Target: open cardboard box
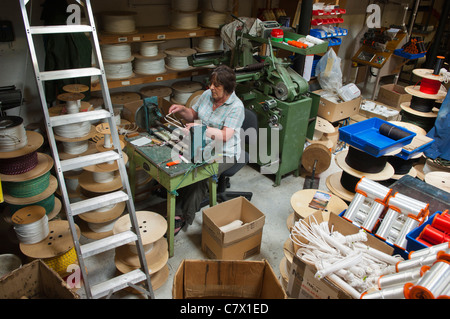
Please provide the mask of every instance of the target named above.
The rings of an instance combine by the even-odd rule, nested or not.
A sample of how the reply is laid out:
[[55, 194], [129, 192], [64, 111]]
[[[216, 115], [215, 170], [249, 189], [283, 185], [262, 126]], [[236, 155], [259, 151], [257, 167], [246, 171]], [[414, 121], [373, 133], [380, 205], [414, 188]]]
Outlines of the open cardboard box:
[[217, 260], [183, 260], [180, 265], [174, 277], [172, 294], [174, 299], [285, 299], [287, 296], [269, 263], [265, 260], [261, 261], [239, 261]]
[[380, 87], [376, 101], [386, 104], [387, 105], [392, 107], [397, 110], [401, 110], [400, 105], [405, 102], [411, 102], [412, 96], [406, 92], [405, 87], [399, 85], [393, 84], [387, 84]]
[[[234, 260], [240, 260], [245, 259], [255, 254], [259, 253], [261, 244], [263, 228], [265, 221], [265, 215], [244, 197], [239, 197], [208, 208], [203, 210], [202, 243], [202, 249], [208, 257], [213, 259]], [[220, 228], [236, 220], [241, 220], [244, 224], [238, 228], [223, 232]]]
[[40, 259], [37, 259], [11, 272], [0, 280], [0, 299], [79, 299], [79, 295], [74, 292], [68, 287], [66, 283], [54, 270], [50, 268]]
[[[316, 269], [314, 265], [306, 263], [299, 258], [294, 254], [294, 258], [290, 268], [287, 290], [287, 294], [290, 298], [303, 299], [353, 299], [350, 295], [344, 291], [337, 285], [327, 278], [319, 279], [315, 278]], [[318, 211], [303, 220], [307, 222], [315, 221], [319, 224], [324, 221], [328, 221], [329, 227], [345, 236], [360, 232], [360, 228], [335, 214], [321, 211]], [[375, 237], [369, 235], [366, 245], [388, 254], [392, 256], [393, 248]], [[294, 252], [298, 250], [299, 246], [294, 243]], [[300, 241], [305, 242], [305, 238], [299, 238]]]
[[[336, 122], [350, 117], [353, 115], [358, 113], [362, 99], [360, 95], [359, 97], [347, 102], [336, 103], [322, 97], [320, 99], [317, 115], [331, 122]], [[319, 95], [325, 90], [319, 90], [312, 92]]]

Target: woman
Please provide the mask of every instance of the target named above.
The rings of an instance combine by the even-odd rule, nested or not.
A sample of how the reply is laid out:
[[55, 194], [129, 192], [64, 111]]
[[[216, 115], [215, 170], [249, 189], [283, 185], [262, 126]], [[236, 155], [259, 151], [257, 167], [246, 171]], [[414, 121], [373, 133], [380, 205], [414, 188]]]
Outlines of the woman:
[[[206, 125], [206, 143], [214, 142], [214, 144], [223, 143], [222, 152], [222, 160], [218, 159], [219, 165], [218, 175], [219, 175], [234, 164], [238, 160], [241, 153], [240, 131], [245, 115], [243, 103], [236, 95], [234, 91], [236, 86], [236, 77], [234, 71], [229, 67], [225, 65], [221, 65], [212, 72], [209, 79], [210, 83], [209, 89], [202, 94], [196, 104], [190, 108], [177, 104], [172, 104], [168, 112], [177, 114], [187, 122], [187, 128], [200, 123]], [[207, 193], [207, 182], [204, 181], [182, 188], [178, 191], [179, 195], [177, 202], [176, 214], [183, 225], [183, 219], [190, 224], [192, 224], [196, 212], [200, 209], [200, 205]], [[221, 148], [214, 147], [216, 150]]]

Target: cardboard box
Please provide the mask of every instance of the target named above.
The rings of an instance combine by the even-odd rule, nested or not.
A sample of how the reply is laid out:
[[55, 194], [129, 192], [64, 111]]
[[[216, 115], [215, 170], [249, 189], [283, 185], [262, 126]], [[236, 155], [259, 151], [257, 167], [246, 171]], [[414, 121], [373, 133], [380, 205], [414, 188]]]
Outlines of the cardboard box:
[[405, 87], [399, 85], [393, 84], [389, 84], [380, 86], [379, 92], [376, 100], [398, 110], [402, 109], [400, 107], [401, 103], [406, 102], [410, 102], [412, 97], [412, 96], [405, 91]]
[[[206, 253], [208, 257], [213, 259], [234, 260], [240, 260], [245, 259], [255, 254], [259, 253], [261, 243], [263, 228], [265, 221], [265, 215], [244, 197], [239, 197], [203, 210], [202, 243], [202, 250]], [[241, 220], [243, 225], [235, 229], [227, 231], [223, 231], [219, 228], [237, 220]]]
[[237, 299], [285, 299], [287, 296], [269, 263], [265, 260], [261, 261], [231, 261], [209, 260], [183, 260], [180, 265], [174, 277], [173, 287], [172, 291], [173, 299], [216, 299], [220, 298]]
[[[314, 265], [308, 264], [303, 261], [295, 255], [291, 265], [287, 289], [287, 294], [289, 298], [306, 299], [353, 299], [350, 295], [344, 291], [327, 278], [319, 279], [315, 278], [316, 269]], [[324, 221], [328, 221], [330, 228], [341, 233], [345, 236], [359, 232], [360, 228], [335, 214], [327, 212], [319, 211], [304, 219], [308, 221], [314, 220], [320, 223]], [[368, 236], [368, 240], [364, 243], [371, 247], [391, 255], [394, 249], [382, 241], [373, 236]], [[298, 246], [294, 244], [294, 250], [297, 251]]]
[[367, 100], [362, 102], [358, 113], [368, 118], [376, 117], [387, 121], [395, 121], [399, 120], [400, 115], [399, 110], [393, 108], [385, 104], [378, 101]]
[[20, 268], [13, 271], [0, 280], [0, 299], [79, 299], [79, 295], [69, 289], [66, 283], [54, 270], [50, 268], [40, 259], [36, 259]]
[[[357, 113], [358, 113], [360, 105], [362, 100], [361, 96], [357, 98], [347, 102], [336, 103], [321, 97], [319, 104], [319, 107], [317, 115], [331, 122], [336, 122], [348, 118]], [[320, 90], [312, 92], [320, 95], [323, 94], [324, 90]]]

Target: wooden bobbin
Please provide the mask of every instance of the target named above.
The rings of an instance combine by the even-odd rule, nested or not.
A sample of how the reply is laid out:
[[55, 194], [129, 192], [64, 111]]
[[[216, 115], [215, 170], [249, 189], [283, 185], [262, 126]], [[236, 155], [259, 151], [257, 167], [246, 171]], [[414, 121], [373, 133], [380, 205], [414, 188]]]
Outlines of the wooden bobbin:
[[343, 200], [347, 202], [351, 202], [352, 201], [355, 194], [349, 191], [342, 186], [340, 181], [343, 172], [341, 171], [342, 172], [337, 172], [332, 174], [327, 177], [326, 181], [326, 185], [329, 190], [334, 194], [339, 197]]
[[85, 95], [81, 93], [75, 93], [69, 92], [67, 93], [62, 93], [57, 96], [58, 100], [66, 102], [72, 101], [76, 101], [81, 100], [86, 97], [85, 96]]
[[71, 84], [63, 86], [63, 90], [70, 93], [80, 93], [85, 92], [89, 90], [89, 88], [87, 85], [81, 84]]
[[[39, 243], [33, 244], [20, 244], [20, 249], [23, 254], [32, 259], [41, 259], [62, 276], [66, 272], [67, 266], [73, 263], [76, 263], [76, 253], [73, 251], [74, 245], [68, 221], [62, 220], [56, 220], [48, 222], [49, 228], [49, 233], [47, 237]], [[79, 227], [75, 224], [76, 231], [79, 239], [81, 234]]]
[[[162, 237], [163, 237], [167, 230], [167, 223], [166, 219], [159, 214], [154, 212], [148, 211], [137, 211], [136, 216], [138, 223], [143, 245], [147, 245], [155, 242]], [[113, 229], [113, 233], [117, 234], [121, 232], [131, 230], [131, 224], [129, 216], [123, 216], [116, 222]], [[130, 245], [135, 245], [135, 242], [127, 244]]]
[[426, 174], [425, 175], [425, 182], [442, 190], [446, 192], [450, 193], [450, 172], [434, 171], [435, 172], [430, 172]]
[[330, 165], [332, 155], [330, 150], [325, 146], [321, 144], [312, 144], [305, 148], [302, 157], [301, 162], [306, 171], [311, 173], [314, 170], [316, 174], [320, 174], [328, 169]]
[[348, 205], [339, 197], [328, 192], [316, 189], [303, 189], [293, 194], [290, 200], [291, 206], [294, 210], [294, 216], [295, 221], [306, 218], [320, 209], [316, 207], [314, 202], [316, 198], [329, 197], [325, 207], [322, 209], [338, 215], [344, 210], [348, 208]]
[[176, 68], [169, 62], [167, 62], [168, 61], [173, 58], [186, 58], [186, 59], [190, 56], [198, 52], [194, 49], [186, 47], [179, 47], [177, 48], [173, 48], [167, 49], [163, 52], [166, 54], [166, 63], [166, 67], [171, 70], [185, 70], [194, 69], [194, 67], [189, 65], [185, 68], [180, 69]]
[[182, 102], [184, 101], [178, 101], [174, 98], [177, 93], [188, 94], [190, 93], [191, 95], [195, 92], [202, 90], [202, 84], [198, 82], [192, 81], [179, 81], [174, 83], [173, 83], [171, 87], [173, 91], [173, 95], [170, 100], [171, 103], [178, 104], [186, 104]]

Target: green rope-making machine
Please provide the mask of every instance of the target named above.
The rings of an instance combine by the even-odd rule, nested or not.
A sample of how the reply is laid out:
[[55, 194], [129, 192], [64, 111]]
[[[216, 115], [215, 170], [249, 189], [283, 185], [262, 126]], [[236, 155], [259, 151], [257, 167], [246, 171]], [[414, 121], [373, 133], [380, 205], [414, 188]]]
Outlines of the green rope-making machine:
[[[252, 110], [257, 114], [259, 130], [257, 144], [247, 145], [251, 163], [257, 163], [260, 167], [261, 174], [275, 174], [275, 186], [279, 185], [283, 176], [290, 173], [299, 174], [305, 139], [313, 137], [320, 96], [310, 92], [308, 82], [291, 67], [292, 63], [289, 59], [274, 57], [273, 48], [289, 51], [296, 54], [307, 55], [318, 54], [326, 52], [328, 48], [328, 41], [303, 49], [289, 45], [284, 42], [276, 42], [268, 38], [252, 36], [248, 32], [236, 31], [236, 44], [233, 50], [227, 51], [216, 51], [205, 53], [198, 53], [187, 58], [191, 66], [199, 66], [227, 64], [235, 70], [237, 81], [236, 93], [243, 102], [245, 107]], [[289, 32], [284, 32], [284, 39], [298, 40], [304, 36]], [[262, 56], [255, 54], [263, 44], [267, 47], [268, 56]]]

